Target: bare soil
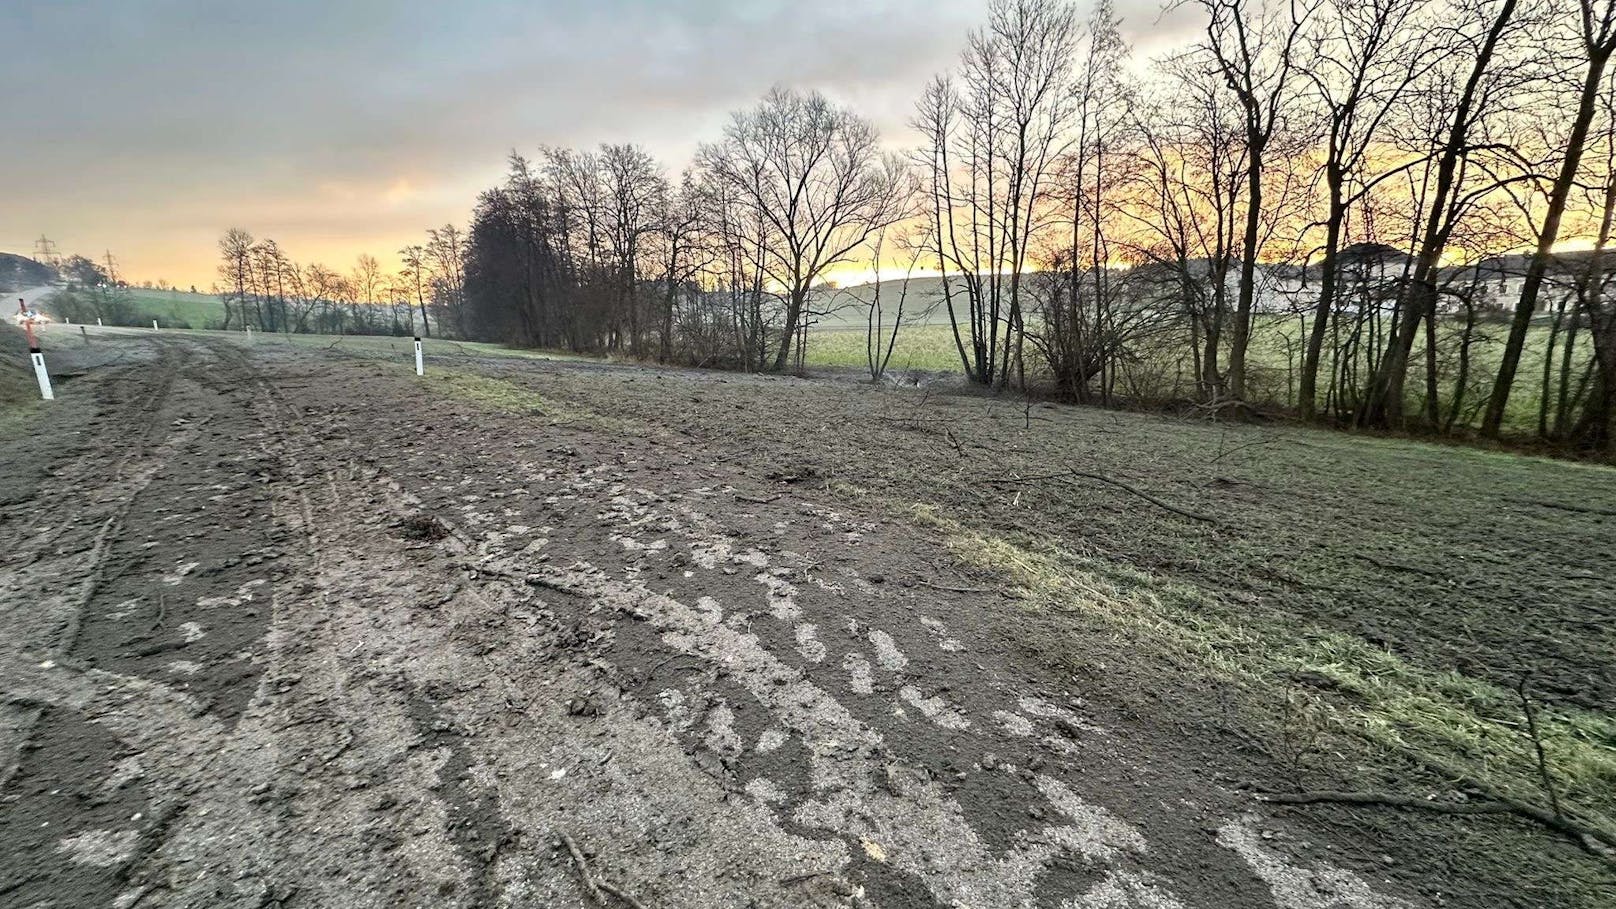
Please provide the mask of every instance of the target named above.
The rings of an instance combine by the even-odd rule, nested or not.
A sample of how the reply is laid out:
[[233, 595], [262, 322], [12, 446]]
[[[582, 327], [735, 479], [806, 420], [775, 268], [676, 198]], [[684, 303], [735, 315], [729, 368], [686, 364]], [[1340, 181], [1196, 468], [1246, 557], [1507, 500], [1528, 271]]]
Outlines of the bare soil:
[[[1274, 742], [1261, 697], [1083, 614], [1040, 607], [924, 516], [942, 510], [975, 531], [1048, 544], [1194, 589], [1217, 614], [1302, 622], [1382, 643], [1413, 665], [1507, 683], [1529, 665], [1548, 708], [1609, 708], [1612, 489], [1558, 466], [1521, 487], [1517, 460], [1364, 439], [1345, 447], [1321, 434], [1219, 428], [1087, 411], [1043, 409], [966, 393], [581, 364], [435, 357], [424, 381], [403, 366], [329, 350], [241, 344], [202, 335], [107, 330], [50, 351], [60, 400], [0, 429], [0, 906], [526, 906], [1233, 907], [1600, 906], [1616, 896], [1609, 867], [1575, 844], [1510, 817], [1451, 817], [1370, 807], [1280, 807], [1253, 797], [1312, 784]], [[1336, 782], [1440, 786], [1366, 753], [1336, 751]], [[990, 485], [987, 478], [1052, 474], [1070, 464], [1214, 521], [1189, 518], [1111, 483], [1072, 479]]]

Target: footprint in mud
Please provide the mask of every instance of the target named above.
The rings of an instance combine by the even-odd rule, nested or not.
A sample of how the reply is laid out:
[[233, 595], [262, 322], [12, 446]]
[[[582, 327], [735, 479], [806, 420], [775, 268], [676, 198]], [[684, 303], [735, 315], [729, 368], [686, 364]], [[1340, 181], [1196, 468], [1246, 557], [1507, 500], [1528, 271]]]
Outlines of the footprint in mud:
[[759, 754], [766, 754], [778, 750], [787, 740], [787, 734], [780, 729], [771, 728], [763, 731], [760, 735], [756, 750]]
[[914, 686], [905, 686], [900, 689], [899, 696], [902, 701], [917, 709], [930, 721], [943, 728], [953, 730], [961, 730], [969, 728], [970, 722], [965, 716], [948, 705], [947, 701], [939, 695], [924, 697], [920, 689]]
[[874, 690], [874, 683], [871, 663], [862, 655], [857, 653], [849, 653], [844, 657], [843, 668], [848, 671], [850, 678], [850, 687], [854, 693], [865, 695], [872, 694]]
[[177, 586], [200, 566], [200, 562], [193, 561], [181, 564], [172, 572], [163, 576], [162, 580], [165, 585], [172, 586]]
[[789, 574], [789, 569], [778, 568], [759, 572], [754, 579], [767, 588], [767, 597], [770, 611], [779, 621], [793, 621], [801, 616], [801, 609], [794, 600], [799, 590], [794, 585], [784, 579], [783, 575]]
[[960, 652], [966, 649], [963, 643], [949, 636], [946, 627], [943, 622], [933, 617], [920, 617], [920, 623], [938, 638], [938, 648], [946, 652]]
[[99, 868], [113, 868], [123, 864], [134, 851], [139, 838], [139, 832], [135, 830], [112, 831], [108, 830], [91, 830], [57, 841], [56, 851], [66, 856], [69, 862]]
[[908, 658], [899, 650], [893, 637], [885, 631], [876, 630], [869, 633], [869, 640], [875, 649], [877, 660], [881, 668], [889, 672], [899, 672], [908, 666]]
[[1263, 844], [1265, 835], [1257, 830], [1258, 817], [1248, 815], [1237, 820], [1231, 820], [1218, 828], [1216, 842], [1238, 855], [1259, 879], [1268, 885], [1278, 909], [1411, 909], [1406, 902], [1376, 894], [1360, 876], [1322, 861], [1312, 868], [1302, 867], [1287, 860], [1277, 851]]
[[744, 751], [742, 739], [735, 729], [735, 714], [728, 705], [721, 703], [710, 709], [708, 716], [708, 733], [705, 738], [705, 746], [715, 754], [728, 759], [738, 758]]
[[996, 710], [993, 715], [1007, 734], [1018, 737], [1027, 737], [1032, 735], [1034, 731], [1034, 724], [1025, 717], [1013, 712], [1005, 710]]
[[823, 642], [817, 640], [817, 626], [812, 623], [803, 623], [795, 627], [795, 634], [799, 652], [807, 659], [813, 662], [822, 662], [827, 654], [827, 649]]

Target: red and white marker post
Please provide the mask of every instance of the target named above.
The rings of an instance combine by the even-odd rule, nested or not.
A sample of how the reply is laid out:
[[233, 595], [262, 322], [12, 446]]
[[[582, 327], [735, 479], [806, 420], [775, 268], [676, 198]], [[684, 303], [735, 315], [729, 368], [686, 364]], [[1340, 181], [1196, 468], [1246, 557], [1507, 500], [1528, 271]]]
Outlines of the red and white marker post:
[[34, 329], [34, 315], [28, 309], [24, 300], [19, 297], [19, 309], [29, 348], [30, 358], [43, 400], [54, 400], [54, 394]]

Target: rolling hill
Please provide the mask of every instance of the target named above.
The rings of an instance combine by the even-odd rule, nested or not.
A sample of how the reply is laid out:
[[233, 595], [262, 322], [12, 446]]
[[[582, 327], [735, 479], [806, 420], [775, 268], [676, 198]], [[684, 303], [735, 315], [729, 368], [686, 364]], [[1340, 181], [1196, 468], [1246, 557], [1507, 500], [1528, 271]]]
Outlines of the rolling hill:
[[43, 285], [55, 281], [57, 277], [55, 270], [49, 266], [17, 254], [0, 252], [0, 292]]

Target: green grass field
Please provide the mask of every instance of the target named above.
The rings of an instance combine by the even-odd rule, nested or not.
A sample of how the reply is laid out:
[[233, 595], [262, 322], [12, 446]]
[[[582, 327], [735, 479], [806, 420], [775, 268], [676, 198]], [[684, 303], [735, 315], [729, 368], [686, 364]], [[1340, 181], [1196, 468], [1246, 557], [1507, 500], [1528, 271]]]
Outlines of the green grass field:
[[[1300, 363], [1299, 324], [1295, 319], [1262, 316], [1253, 337], [1249, 362], [1268, 399], [1294, 407], [1296, 375]], [[901, 376], [909, 371], [959, 373], [960, 360], [945, 312], [939, 320], [901, 327], [889, 366], [889, 374]], [[1550, 334], [1547, 322], [1539, 320], [1530, 332], [1508, 409], [1507, 426], [1520, 433], [1535, 432], [1542, 384], [1543, 361]], [[810, 328], [806, 360], [808, 367], [866, 369], [866, 327], [846, 317]], [[1486, 322], [1477, 326], [1471, 354], [1470, 380], [1462, 412], [1467, 413], [1483, 404], [1491, 386], [1508, 326]], [[1409, 371], [1410, 406], [1419, 407], [1423, 392], [1424, 356], [1418, 349]], [[1440, 382], [1444, 408], [1452, 392], [1454, 379], [1445, 366]], [[1458, 323], [1444, 323], [1443, 333], [1457, 334]], [[1443, 349], [1457, 348], [1456, 338], [1443, 338]], [[1188, 356], [1184, 351], [1183, 375], [1191, 374]], [[1184, 348], [1175, 344], [1175, 355]]]
[[203, 293], [194, 294], [177, 290], [165, 291], [131, 288], [128, 292], [141, 317], [143, 323], [155, 319], [161, 324], [176, 326], [184, 325], [196, 329], [216, 328], [222, 325], [224, 317], [224, 305], [217, 296]]
[[[938, 278], [912, 278], [904, 302], [904, 318], [888, 369], [891, 375], [902, 376], [910, 372], [957, 373], [961, 368], [946, 310], [941, 304], [941, 284]], [[827, 311], [815, 316], [810, 328], [806, 362], [810, 368], [839, 368], [861, 370], [866, 369], [866, 310], [877, 289], [873, 284], [837, 290], [815, 304]], [[1299, 326], [1295, 319], [1260, 316], [1250, 360], [1269, 400], [1293, 406], [1299, 349]], [[142, 326], [154, 320], [167, 327], [218, 329], [224, 318], [223, 304], [216, 295], [130, 288], [129, 292]], [[1539, 321], [1529, 338], [1507, 416], [1507, 425], [1517, 433], [1535, 432], [1542, 384], [1543, 358], [1549, 335], [1547, 324]], [[1464, 412], [1480, 406], [1489, 390], [1506, 326], [1489, 323], [1478, 326]], [[900, 278], [881, 282], [880, 295], [887, 318], [891, 319], [904, 286]], [[1424, 357], [1417, 355], [1410, 371], [1411, 406], [1419, 407]], [[361, 340], [356, 335], [341, 342], [354, 350], [376, 345], [409, 344], [393, 337]], [[517, 351], [496, 345], [467, 345], [467, 349], [495, 356], [520, 356]], [[1187, 375], [1189, 364], [1155, 364], [1158, 373], [1176, 368]], [[1453, 390], [1451, 376], [1443, 376], [1444, 407]], [[313, 336], [305, 340], [287, 342], [329, 344], [331, 340]], [[1446, 333], [1457, 333], [1456, 323], [1444, 327]], [[1444, 347], [1457, 346], [1445, 338]]]

